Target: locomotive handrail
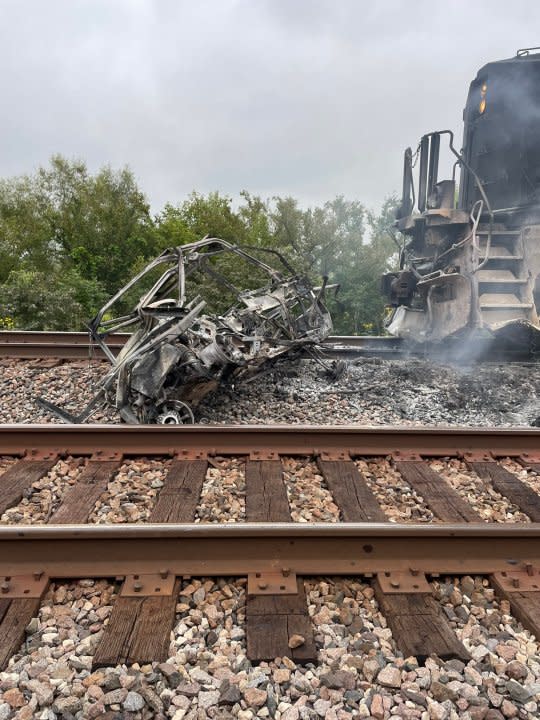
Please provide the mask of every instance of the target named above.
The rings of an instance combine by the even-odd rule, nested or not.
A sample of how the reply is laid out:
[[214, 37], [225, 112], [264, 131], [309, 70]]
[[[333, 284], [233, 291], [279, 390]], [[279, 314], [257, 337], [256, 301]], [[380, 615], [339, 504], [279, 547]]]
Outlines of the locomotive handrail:
[[537, 47], [534, 47], [518, 49], [516, 53], [516, 57], [520, 57], [527, 56], [529, 55], [531, 51], [538, 50], [540, 51], [540, 46], [535, 46]]

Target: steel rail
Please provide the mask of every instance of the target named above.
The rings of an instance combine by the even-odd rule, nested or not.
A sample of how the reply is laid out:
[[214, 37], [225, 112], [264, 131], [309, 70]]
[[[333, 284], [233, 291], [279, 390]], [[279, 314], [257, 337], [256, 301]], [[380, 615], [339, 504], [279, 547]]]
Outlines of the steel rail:
[[111, 454], [129, 456], [146, 455], [191, 457], [209, 455], [247, 455], [264, 459], [270, 453], [277, 455], [319, 455], [326, 452], [338, 452], [355, 456], [378, 456], [392, 454], [403, 459], [419, 456], [465, 455], [471, 453], [486, 455], [539, 458], [540, 449], [540, 429], [520, 427], [488, 429], [484, 428], [420, 427], [304, 426], [291, 425], [251, 426], [198, 426], [178, 425], [174, 426], [88, 425], [45, 424], [41, 425], [0, 425], [0, 454], [31, 457], [43, 453], [90, 455]]
[[[37, 359], [54, 357], [65, 360], [84, 359], [90, 357], [105, 360], [105, 356], [99, 347], [91, 344], [88, 334], [79, 332], [19, 331], [0, 331], [0, 358]], [[333, 356], [385, 355], [394, 355], [400, 352], [402, 341], [398, 338], [387, 336], [330, 336], [324, 341], [325, 351]], [[121, 349], [130, 335], [119, 332], [108, 337], [108, 345], [114, 352]]]
[[[11, 330], [0, 332], [0, 344], [29, 345], [53, 344], [66, 345], [79, 345], [88, 348], [90, 344], [89, 334], [85, 332], [49, 331], [32, 331]], [[111, 343], [119, 344], [124, 344], [130, 334], [118, 333], [110, 336]]]
[[293, 523], [230, 524], [142, 525], [91, 526], [87, 525], [57, 526], [14, 526], [0, 528], [0, 575], [44, 574], [50, 577], [112, 577], [126, 574], [168, 572], [177, 575], [244, 575], [255, 572], [274, 572], [286, 569], [299, 575], [357, 575], [414, 569], [427, 574], [454, 573], [489, 573], [522, 569], [528, 562], [537, 568], [540, 563], [540, 524], [514, 525], [472, 524], [399, 525], [376, 523], [299, 524]]
[[[85, 332], [51, 331], [33, 331], [9, 330], [0, 332], [0, 344], [13, 344], [17, 345], [26, 344], [31, 345], [50, 344], [90, 346], [89, 334]], [[400, 339], [390, 336], [366, 336], [328, 336], [327, 343], [340, 343], [351, 346], [355, 345], [360, 346], [367, 343], [382, 345], [400, 344]], [[118, 345], [124, 344], [129, 336], [129, 333], [116, 333], [109, 336], [108, 341]]]
[[[478, 360], [502, 362], [515, 361], [522, 362], [536, 357], [539, 353], [526, 346], [507, 344], [494, 349], [482, 338], [470, 341], [465, 345], [459, 340], [445, 344], [409, 345], [401, 338], [389, 336], [329, 336], [323, 343], [323, 352], [330, 358], [346, 358], [352, 360], [356, 358], [375, 357], [394, 359], [405, 357], [417, 357], [433, 360], [471, 363]], [[88, 334], [80, 332], [38, 331], [0, 331], [0, 358], [24, 359], [29, 360], [55, 358], [62, 360], [96, 359], [105, 361], [106, 357], [99, 347], [91, 344]], [[129, 335], [124, 333], [109, 335], [108, 344], [114, 354], [120, 351]]]
[[[56, 358], [64, 360], [74, 360], [92, 357], [99, 359], [107, 359], [99, 347], [91, 344], [88, 333], [79, 332], [39, 331], [0, 331], [0, 358], [35, 359]], [[115, 334], [110, 336], [109, 343], [113, 352], [121, 349], [129, 336], [125, 334]]]
[[[61, 360], [82, 360], [86, 359], [107, 360], [106, 356], [98, 346], [92, 348], [77, 343], [72, 345], [63, 343], [40, 343], [36, 344], [22, 343], [8, 343], [4, 344], [0, 343], [0, 358], [11, 358], [21, 360], [36, 360], [53, 358]], [[121, 349], [122, 345], [117, 345], [112, 347], [113, 351]]]

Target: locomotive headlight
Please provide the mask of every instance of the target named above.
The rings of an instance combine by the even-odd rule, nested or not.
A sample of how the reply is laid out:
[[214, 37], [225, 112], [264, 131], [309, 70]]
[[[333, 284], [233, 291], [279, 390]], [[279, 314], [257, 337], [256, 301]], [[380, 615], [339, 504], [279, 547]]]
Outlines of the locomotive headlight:
[[479, 105], [479, 114], [483, 114], [486, 108], [486, 100], [487, 88], [487, 84], [484, 83], [481, 87], [481, 89], [480, 93], [481, 99]]

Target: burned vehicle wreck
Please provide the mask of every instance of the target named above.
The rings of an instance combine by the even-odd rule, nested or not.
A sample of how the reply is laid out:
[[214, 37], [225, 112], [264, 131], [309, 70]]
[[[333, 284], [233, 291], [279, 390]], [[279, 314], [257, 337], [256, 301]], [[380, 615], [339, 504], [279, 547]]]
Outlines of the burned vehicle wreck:
[[[111, 367], [102, 380], [95, 396], [79, 416], [74, 416], [46, 401], [40, 403], [67, 422], [84, 422], [102, 407], [115, 407], [124, 422], [132, 424], [178, 424], [194, 422], [193, 409], [222, 382], [234, 383], [252, 376], [277, 357], [319, 344], [332, 330], [331, 317], [324, 303], [325, 281], [320, 288], [313, 288], [307, 279], [295, 273], [285, 259], [276, 251], [250, 248], [250, 252], [220, 239], [207, 237], [200, 241], [166, 250], [149, 264], [101, 308], [89, 326], [91, 338], [111, 362]], [[140, 298], [131, 312], [116, 317], [113, 310], [127, 300], [137, 287], [152, 285]], [[128, 331], [132, 334], [116, 357], [107, 342], [110, 335], [119, 331]], [[239, 290], [221, 269], [236, 271], [242, 263], [247, 268], [241, 276], [247, 285], [258, 286], [247, 290]], [[278, 270], [255, 256], [255, 252], [273, 256], [284, 270]], [[210, 292], [213, 287], [212, 300], [222, 312], [208, 312], [208, 303], [199, 293]]]

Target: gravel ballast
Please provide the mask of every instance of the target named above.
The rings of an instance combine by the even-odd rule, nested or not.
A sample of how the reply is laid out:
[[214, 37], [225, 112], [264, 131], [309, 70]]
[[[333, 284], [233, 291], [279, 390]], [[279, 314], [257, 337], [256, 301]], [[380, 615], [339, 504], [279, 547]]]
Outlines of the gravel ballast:
[[[80, 457], [76, 458], [68, 457], [58, 461], [46, 475], [35, 482], [25, 491], [22, 499], [18, 504], [7, 509], [0, 517], [0, 524], [44, 524], [48, 522], [61, 503], [65, 493], [70, 486], [76, 483], [85, 466], [86, 460]], [[2, 471], [8, 468], [4, 467]]]
[[0, 675], [0, 716], [6, 720], [75, 718], [203, 720], [207, 718], [276, 718], [280, 720], [348, 720], [354, 718], [440, 720], [535, 720], [540, 699], [540, 647], [536, 641], [510, 614], [507, 602], [498, 601], [485, 578], [466, 576], [462, 578], [441, 578], [432, 587], [450, 623], [473, 658], [467, 663], [430, 658], [420, 667], [414, 658], [404, 658], [397, 649], [369, 585], [354, 578], [306, 578], [306, 593], [318, 651], [318, 665], [299, 666], [286, 657], [253, 667], [246, 657], [245, 634], [245, 579], [184, 579], [178, 600], [167, 662], [105, 668], [92, 672], [91, 660], [116, 597], [116, 587], [104, 580], [54, 583], [45, 597], [37, 618], [27, 627], [25, 644]]
[[[148, 521], [159, 494], [167, 480], [172, 459], [139, 457], [125, 461], [111, 477], [105, 489], [90, 510], [87, 523], [94, 524], [140, 523]], [[210, 457], [194, 519], [194, 523], [233, 523], [246, 521], [246, 457]], [[292, 522], [338, 522], [342, 519], [339, 508], [313, 458], [283, 456], [280, 461]], [[355, 458], [356, 466], [390, 522], [438, 522], [422, 496], [408, 484], [389, 458], [385, 457]], [[82, 457], [68, 457], [58, 461], [48, 473], [25, 490], [21, 501], [0, 515], [0, 524], [43, 524], [48, 522], [61, 504], [67, 490], [77, 482], [88, 461]], [[430, 467], [474, 508], [482, 520], [489, 522], [529, 523], [531, 519], [507, 498], [496, 492], [489, 481], [484, 481], [461, 460], [453, 458], [429, 460]], [[505, 457], [500, 464], [533, 488], [540, 493], [540, 481], [534, 471], [525, 469], [514, 460]], [[0, 483], [13, 458], [3, 457], [4, 469], [0, 468]]]
[[433, 522], [437, 520], [420, 495], [414, 490], [410, 486], [386, 458], [378, 458], [369, 460], [362, 459], [356, 460], [356, 465], [385, 513], [391, 522], [401, 523], [406, 522]]
[[240, 458], [222, 458], [213, 460], [207, 471], [201, 494], [199, 505], [197, 509], [195, 523], [233, 523], [245, 520], [245, 464]]
[[[118, 585], [104, 579], [53, 583], [26, 631], [26, 641], [0, 676], [0, 720], [83, 720], [102, 717], [106, 720], [182, 720], [275, 718], [279, 720], [348, 720], [352, 718], [388, 720], [536, 720], [540, 715], [540, 646], [496, 596], [485, 577], [441, 578], [433, 582], [433, 591], [456, 634], [473, 657], [468, 663], [428, 658], [424, 666], [400, 655], [370, 585], [358, 578], [317, 578], [304, 579], [318, 653], [317, 665], [296, 666], [288, 657], [253, 666], [246, 657], [245, 578], [195, 578], [182, 580], [167, 662], [105, 668], [91, 672], [92, 656], [117, 597]], [[420, 360], [365, 360], [352, 364], [335, 383], [315, 361], [281, 361], [265, 375], [235, 389], [223, 387], [196, 410], [197, 419], [205, 423], [242, 424], [312, 424], [513, 426], [530, 424], [539, 414], [540, 367], [532, 364], [485, 365], [463, 368]], [[39, 395], [76, 413], [91, 398], [95, 381], [109, 368], [106, 363], [65, 363], [52, 367], [30, 362], [3, 360], [0, 365], [0, 423], [59, 422], [34, 401]], [[170, 460], [138, 458], [123, 463], [94, 507], [89, 523], [146, 522], [165, 480]], [[197, 523], [245, 521], [245, 475], [243, 458], [211, 458], [196, 516]], [[283, 458], [284, 479], [294, 522], [339, 522], [339, 510], [315, 463], [307, 458]], [[388, 458], [355, 459], [357, 466], [392, 522], [434, 522], [434, 517], [421, 496], [404, 481]], [[2, 524], [46, 522], [84, 468], [85, 460], [66, 457], [27, 491], [20, 502], [1, 516]], [[489, 522], [527, 522], [529, 518], [457, 460], [434, 460], [431, 465]], [[500, 462], [538, 492], [540, 477], [508, 458]], [[95, 416], [93, 422], [119, 422], [114, 412], [108, 410]], [[6, 470], [14, 458], [0, 458], [0, 472]]]
[[474, 509], [482, 519], [492, 522], [530, 522], [530, 518], [515, 505], [495, 490], [488, 482], [484, 482], [476, 473], [468, 469], [466, 463], [457, 459], [441, 460], [430, 461], [430, 466], [454, 488]]
[[[238, 424], [404, 424], [490, 426], [528, 425], [540, 415], [540, 363], [482, 364], [467, 368], [433, 363], [415, 358], [392, 360], [372, 358], [351, 362], [340, 379], [332, 383], [323, 367], [311, 360], [281, 360], [269, 371], [248, 383], [238, 383], [234, 388], [222, 386], [196, 409], [196, 420], [205, 423]], [[2, 360], [0, 370], [0, 423], [59, 422], [56, 418], [37, 404], [35, 398], [41, 396], [73, 412], [79, 411], [92, 396], [94, 383], [109, 368], [106, 363], [67, 362], [52, 368], [40, 366], [34, 362]], [[118, 417], [109, 409], [94, 415], [92, 422], [118, 422]]]

